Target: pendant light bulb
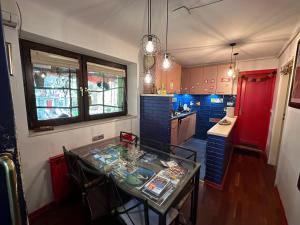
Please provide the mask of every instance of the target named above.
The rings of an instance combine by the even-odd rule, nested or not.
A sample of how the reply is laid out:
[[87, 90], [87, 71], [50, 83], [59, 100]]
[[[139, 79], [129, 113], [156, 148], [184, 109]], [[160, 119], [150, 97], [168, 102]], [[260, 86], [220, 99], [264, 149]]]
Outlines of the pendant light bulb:
[[165, 53], [164, 57], [162, 67], [163, 65], [163, 69], [168, 70], [171, 66], [171, 61], [167, 53], [166, 55]]
[[147, 53], [153, 53], [154, 51], [154, 45], [152, 40], [153, 39], [149, 37], [148, 41], [145, 48]]
[[237, 43], [232, 43], [230, 44], [231, 48], [231, 61], [230, 66], [227, 72], [227, 74], [229, 77], [233, 77], [234, 75], [234, 69], [232, 67], [233, 61], [233, 57], [232, 59], [233, 55], [233, 49], [236, 44]]
[[145, 55], [154, 56], [160, 49], [160, 41], [158, 37], [154, 34], [151, 33], [151, 0], [148, 0], [148, 30], [147, 34], [142, 37], [141, 44], [142, 50]]
[[148, 70], [144, 78], [144, 82], [147, 84], [150, 84], [152, 81], [152, 76], [150, 71]]
[[228, 72], [227, 70], [227, 74], [229, 77], [233, 77], [234, 73], [232, 66], [230, 65]]

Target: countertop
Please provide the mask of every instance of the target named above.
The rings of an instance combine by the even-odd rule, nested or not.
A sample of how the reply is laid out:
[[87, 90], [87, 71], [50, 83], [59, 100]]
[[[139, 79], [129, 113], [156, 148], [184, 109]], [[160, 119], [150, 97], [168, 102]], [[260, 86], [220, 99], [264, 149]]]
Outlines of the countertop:
[[220, 136], [224, 137], [228, 137], [231, 131], [234, 126], [237, 119], [237, 117], [232, 118], [227, 116], [222, 119], [228, 119], [226, 120], [231, 121], [231, 124], [229, 125], [225, 125], [215, 124], [212, 128], [207, 131], [207, 134], [212, 135]]
[[192, 112], [181, 113], [180, 115], [176, 116], [172, 116], [171, 119], [172, 120], [176, 119], [180, 119], [193, 114], [197, 112], [192, 111]]

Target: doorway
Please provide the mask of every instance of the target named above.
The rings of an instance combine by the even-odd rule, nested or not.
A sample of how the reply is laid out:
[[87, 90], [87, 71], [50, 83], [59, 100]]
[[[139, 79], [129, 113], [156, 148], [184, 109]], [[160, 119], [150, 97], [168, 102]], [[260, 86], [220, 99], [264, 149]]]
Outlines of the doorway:
[[240, 73], [240, 75], [238, 82], [238, 88], [236, 110], [236, 115], [238, 115], [237, 124], [237, 128], [235, 144], [241, 147], [247, 148], [251, 150], [261, 151], [265, 152], [268, 135], [273, 97], [275, 81], [276, 69], [270, 70], [249, 71]]

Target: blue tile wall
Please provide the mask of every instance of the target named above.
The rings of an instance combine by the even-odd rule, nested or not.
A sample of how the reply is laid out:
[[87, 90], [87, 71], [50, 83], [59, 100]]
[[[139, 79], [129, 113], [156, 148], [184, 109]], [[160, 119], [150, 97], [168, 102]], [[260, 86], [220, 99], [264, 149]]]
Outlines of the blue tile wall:
[[[172, 97], [168, 97], [164, 96], [165, 97], [149, 96], [140, 96], [140, 135], [141, 139], [145, 138], [163, 142], [166, 143], [170, 143], [171, 123], [170, 124], [172, 105]], [[155, 147], [157, 146], [152, 146]]]
[[232, 134], [228, 136], [230, 137], [223, 137], [212, 135], [208, 135], [207, 141], [206, 158], [206, 171], [205, 180], [221, 185], [223, 180], [224, 175], [229, 162], [232, 150]]
[[[195, 137], [200, 139], [207, 140], [207, 132], [211, 127], [215, 125], [215, 123], [209, 121], [209, 118], [217, 118], [222, 119], [226, 114], [223, 108], [226, 108], [228, 103], [233, 102], [235, 105], [235, 96], [231, 95], [196, 95], [182, 94], [178, 94], [173, 97], [177, 99], [176, 102], [173, 102], [173, 109], [176, 110], [178, 109], [180, 103], [183, 104], [187, 104], [194, 112], [195, 110], [197, 115], [196, 126], [196, 132]], [[218, 98], [223, 99], [223, 103], [212, 103], [211, 100], [213, 98]], [[198, 102], [200, 102], [200, 106], [195, 105]], [[189, 106], [191, 101], [194, 105]]]

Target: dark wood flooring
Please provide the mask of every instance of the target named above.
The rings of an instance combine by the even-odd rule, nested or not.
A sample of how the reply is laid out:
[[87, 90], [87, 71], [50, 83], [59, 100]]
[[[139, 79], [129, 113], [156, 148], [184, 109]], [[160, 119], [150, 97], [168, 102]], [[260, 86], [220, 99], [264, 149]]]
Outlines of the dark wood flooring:
[[[280, 209], [280, 203], [273, 186], [275, 177], [275, 172], [273, 167], [266, 165], [264, 159], [257, 154], [250, 155], [239, 152], [233, 155], [232, 162], [228, 174], [227, 180], [223, 191], [217, 190], [203, 184], [200, 185], [198, 213], [198, 220], [197, 225], [283, 225], [282, 211]], [[79, 201], [71, 201], [62, 204], [36, 217], [29, 225], [85, 225], [86, 221], [83, 215], [83, 210]], [[101, 224], [116, 224], [111, 222], [107, 223], [98, 223]], [[188, 206], [185, 211], [189, 211]]]

